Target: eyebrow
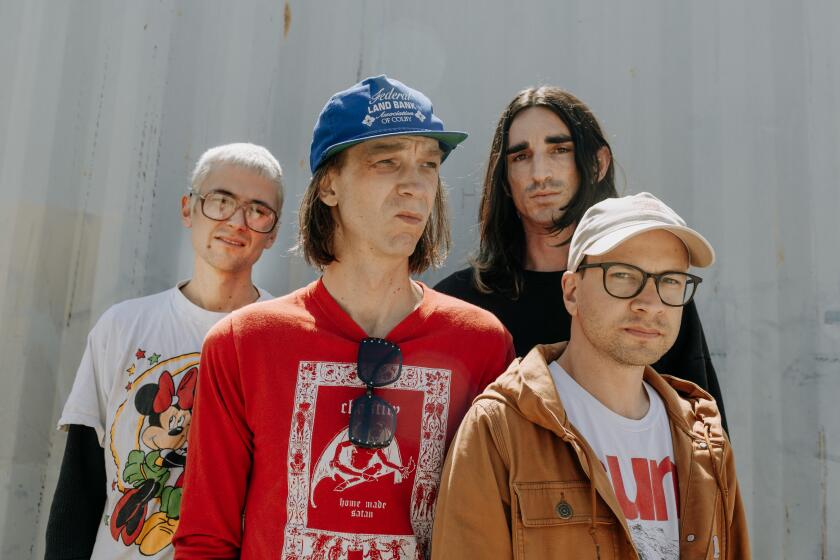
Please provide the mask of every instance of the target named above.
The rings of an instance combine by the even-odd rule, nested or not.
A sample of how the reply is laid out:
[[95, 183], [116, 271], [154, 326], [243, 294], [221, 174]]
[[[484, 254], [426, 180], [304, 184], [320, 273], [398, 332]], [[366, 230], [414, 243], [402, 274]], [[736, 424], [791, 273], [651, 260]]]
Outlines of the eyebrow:
[[[395, 140], [390, 141], [384, 141], [374, 142], [367, 146], [365, 155], [369, 157], [385, 153], [397, 151], [403, 149], [408, 145], [408, 141]], [[437, 144], [433, 147], [423, 150], [423, 154], [426, 155], [443, 156], [443, 151]]]
[[529, 147], [529, 142], [522, 142], [508, 147], [505, 151], [506, 155], [522, 151]]
[[[560, 144], [572, 142], [574, 141], [570, 135], [553, 135], [545, 137], [545, 144]], [[523, 151], [529, 147], [529, 143], [525, 141], [509, 147], [505, 150], [505, 154], [507, 155]]]
[[443, 151], [440, 147], [439, 142], [435, 147], [431, 147], [423, 152], [425, 153], [423, 154], [431, 155], [442, 156], [444, 152]]
[[[231, 197], [239, 201], [243, 201], [237, 195], [225, 189], [221, 188], [213, 188], [204, 193], [205, 196], [212, 193], [217, 193], [226, 195]], [[266, 207], [272, 210], [274, 210], [271, 205], [264, 201], [257, 199], [251, 199], [246, 201], [249, 203], [256, 203]]]
[[546, 137], [545, 142], [548, 144], [558, 144], [572, 142], [573, 140], [570, 135], [554, 135]]
[[365, 147], [366, 155], [375, 155], [386, 152], [390, 152], [400, 150], [406, 146], [406, 142], [402, 141], [381, 141], [379, 142], [375, 142]]

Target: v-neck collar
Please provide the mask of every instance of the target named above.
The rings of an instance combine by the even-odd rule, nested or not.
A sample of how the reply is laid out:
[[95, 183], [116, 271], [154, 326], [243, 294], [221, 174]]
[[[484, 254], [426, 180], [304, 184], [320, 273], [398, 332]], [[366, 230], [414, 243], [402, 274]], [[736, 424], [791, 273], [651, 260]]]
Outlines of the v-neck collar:
[[[360, 340], [369, 336], [362, 328], [338, 303], [326, 288], [323, 282], [323, 278], [319, 278], [314, 284], [311, 292], [313, 298], [331, 320], [344, 332], [355, 339]], [[420, 304], [402, 319], [384, 338], [392, 342], [397, 343], [406, 338], [433, 313], [435, 305], [434, 291], [420, 281], [416, 281], [423, 291], [423, 295]]]

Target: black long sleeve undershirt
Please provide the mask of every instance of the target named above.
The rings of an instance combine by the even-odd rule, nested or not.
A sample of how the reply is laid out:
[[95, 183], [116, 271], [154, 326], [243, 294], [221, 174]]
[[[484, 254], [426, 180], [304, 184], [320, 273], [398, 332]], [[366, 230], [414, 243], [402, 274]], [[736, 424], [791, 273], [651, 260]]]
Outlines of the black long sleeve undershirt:
[[46, 535], [46, 545], [45, 560], [86, 560], [90, 558], [94, 547], [97, 532], [106, 501], [106, 476], [102, 450], [95, 430], [91, 427], [76, 425], [70, 425], [57, 486], [51, 506]]

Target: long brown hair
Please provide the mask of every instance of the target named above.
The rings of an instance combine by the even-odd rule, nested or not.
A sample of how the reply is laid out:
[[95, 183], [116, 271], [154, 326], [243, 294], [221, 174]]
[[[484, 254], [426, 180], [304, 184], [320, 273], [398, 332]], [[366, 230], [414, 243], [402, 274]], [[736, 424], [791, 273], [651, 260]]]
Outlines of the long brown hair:
[[[302, 198], [299, 210], [299, 223], [298, 240], [295, 249], [302, 254], [307, 263], [320, 269], [337, 260], [334, 249], [334, 242], [336, 225], [330, 208], [320, 200], [320, 191], [324, 181], [328, 181], [330, 172], [339, 172], [344, 164], [345, 150], [328, 158], [315, 172]], [[409, 259], [409, 271], [413, 274], [421, 273], [430, 267], [439, 268], [447, 256], [451, 242], [447, 200], [441, 179], [439, 179], [431, 214], [422, 235]]]
[[598, 150], [603, 146], [612, 151], [594, 115], [584, 103], [570, 93], [555, 87], [544, 86], [522, 90], [517, 94], [501, 114], [494, 135], [479, 210], [480, 242], [478, 253], [472, 260], [474, 285], [482, 293], [498, 292], [517, 300], [523, 288], [525, 249], [525, 233], [512, 198], [507, 176], [507, 160], [505, 156], [511, 124], [519, 112], [530, 107], [544, 107], [555, 113], [569, 128], [574, 145], [575, 162], [580, 178], [579, 188], [567, 207], [548, 229], [548, 233], [556, 233], [578, 222], [589, 207], [604, 199], [617, 196], [613, 160], [612, 156], [604, 177], [599, 180]]

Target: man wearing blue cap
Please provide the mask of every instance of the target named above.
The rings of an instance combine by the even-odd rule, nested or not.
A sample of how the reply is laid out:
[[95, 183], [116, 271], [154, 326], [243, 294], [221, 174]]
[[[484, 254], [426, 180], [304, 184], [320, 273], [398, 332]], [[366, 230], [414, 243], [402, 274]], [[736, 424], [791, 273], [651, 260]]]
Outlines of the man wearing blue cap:
[[425, 95], [385, 76], [371, 77], [332, 97], [321, 112], [314, 131], [310, 161], [313, 177], [300, 205], [299, 248], [306, 260], [324, 272], [319, 280], [285, 297], [249, 308], [217, 324], [205, 341], [201, 377], [192, 425], [181, 522], [175, 540], [177, 558], [381, 558], [422, 558], [427, 554], [440, 475], [447, 447], [471, 401], [513, 358], [511, 337], [491, 313], [436, 292], [410, 277], [443, 260], [449, 243], [446, 205], [439, 174], [440, 164], [467, 134], [445, 130]]

